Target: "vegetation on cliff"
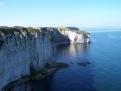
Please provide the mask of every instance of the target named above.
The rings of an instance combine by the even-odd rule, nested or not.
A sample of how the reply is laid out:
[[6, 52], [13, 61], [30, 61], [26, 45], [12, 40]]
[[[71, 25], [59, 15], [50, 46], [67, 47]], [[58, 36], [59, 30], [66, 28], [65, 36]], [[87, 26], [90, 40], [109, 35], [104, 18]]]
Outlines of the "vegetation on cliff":
[[[34, 34], [39, 32], [43, 35], [41, 36], [45, 36], [45, 34], [48, 34], [48, 37], [50, 34], [50, 39], [55, 42], [55, 38], [57, 38], [62, 41], [66, 40], [67, 36], [62, 35], [61, 32], [59, 35], [59, 31], [62, 32], [68, 31], [72, 31], [82, 35], [88, 36], [89, 34], [89, 33], [84, 31], [80, 31], [79, 28], [73, 27], [44, 27], [38, 28], [26, 27], [22, 27], [18, 26], [12, 27], [2, 26], [4, 27], [0, 27], [0, 45], [1, 47], [4, 43], [4, 39], [2, 39], [6, 37], [6, 35], [9, 35], [9, 38], [13, 36], [24, 36], [28, 35], [26, 36], [30, 35], [34, 35]], [[55, 35], [52, 31], [55, 31], [56, 33]], [[59, 36], [63, 36], [64, 37], [62, 37]], [[59, 38], [57, 37], [61, 37], [60, 38]]]
[[[4, 26], [6, 27], [0, 27], [0, 38], [2, 35], [13, 34], [22, 34], [24, 32], [28, 33], [41, 32], [47, 32], [49, 30], [56, 30], [65, 31], [69, 31], [70, 30], [71, 32], [71, 28], [65, 27], [48, 27], [36, 28], [28, 27], [28, 28], [16, 26], [14, 27], [8, 27]], [[87, 32], [78, 30], [78, 33], [83, 34], [90, 34]], [[77, 30], [79, 28], [72, 28]]]

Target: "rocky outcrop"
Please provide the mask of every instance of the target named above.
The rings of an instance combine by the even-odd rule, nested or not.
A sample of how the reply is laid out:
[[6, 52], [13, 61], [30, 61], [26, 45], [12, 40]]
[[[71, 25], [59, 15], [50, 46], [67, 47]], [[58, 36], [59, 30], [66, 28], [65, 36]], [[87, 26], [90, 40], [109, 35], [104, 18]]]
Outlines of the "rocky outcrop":
[[44, 30], [48, 31], [51, 36], [51, 39], [53, 43], [63, 43], [61, 44], [66, 43], [64, 44], [69, 43], [89, 43], [90, 41], [90, 34], [88, 32], [82, 31], [81, 32], [78, 28], [72, 27], [66, 27], [68, 28], [59, 27], [55, 28], [51, 27], [53, 28], [49, 27], [45, 27], [47, 28], [42, 28], [42, 30]]
[[0, 78], [3, 78], [1, 79], [0, 80], [0, 89], [6, 85], [6, 84], [16, 80], [24, 76], [31, 74], [31, 72], [35, 71], [37, 72], [41, 70], [45, 65], [51, 57], [53, 54], [53, 48], [52, 46], [56, 44], [60, 44], [79, 43], [86, 43], [90, 42], [89, 35], [87, 32], [73, 31], [68, 28], [54, 28], [48, 27], [40, 28], [36, 28], [12, 27], [0, 27]]

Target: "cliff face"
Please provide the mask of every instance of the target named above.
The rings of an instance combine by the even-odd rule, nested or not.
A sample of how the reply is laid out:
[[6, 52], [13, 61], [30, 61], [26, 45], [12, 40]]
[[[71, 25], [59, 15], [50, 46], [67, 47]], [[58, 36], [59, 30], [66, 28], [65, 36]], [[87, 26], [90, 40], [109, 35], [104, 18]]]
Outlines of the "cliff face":
[[[71, 27], [63, 28], [46, 28], [48, 27], [44, 28], [45, 31], [46, 29], [49, 33], [51, 37], [52, 41], [52, 42], [57, 43], [63, 43], [61, 44], [66, 43], [89, 43], [90, 41], [90, 34], [87, 32], [81, 31], [77, 28], [72, 27], [71, 29]], [[42, 29], [43, 31], [43, 28]]]
[[3, 78], [1, 79], [0, 80], [0, 89], [8, 83], [12, 81], [14, 81], [22, 77], [22, 76], [29, 75], [34, 68], [35, 71], [39, 71], [41, 68], [45, 67], [44, 66], [49, 60], [53, 54], [53, 47], [52, 49], [53, 44], [60, 44], [79, 43], [87, 43], [90, 41], [89, 38], [89, 34], [87, 34], [83, 32], [76, 32], [72, 31], [67, 28], [40, 28], [36, 29], [32, 28], [12, 27], [3, 27], [1, 28], [0, 29], [0, 78]]

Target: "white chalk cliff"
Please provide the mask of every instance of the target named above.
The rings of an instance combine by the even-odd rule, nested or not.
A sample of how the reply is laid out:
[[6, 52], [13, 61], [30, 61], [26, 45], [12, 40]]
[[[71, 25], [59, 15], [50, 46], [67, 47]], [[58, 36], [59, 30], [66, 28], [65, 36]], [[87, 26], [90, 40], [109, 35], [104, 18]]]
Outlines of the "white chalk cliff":
[[31, 72], [31, 68], [36, 70], [37, 71], [44, 67], [45, 64], [49, 61], [51, 61], [47, 59], [50, 59], [53, 53], [53, 49], [52, 48], [53, 44], [60, 44], [79, 43], [88, 43], [90, 42], [90, 38], [88, 33], [86, 32], [75, 31], [68, 28], [46, 28], [48, 27], [43, 28], [39, 28], [33, 29], [35, 28], [14, 27], [1, 27], [0, 30], [0, 79], [0, 90], [8, 83], [12, 81], [14, 81], [22, 77], [22, 76], [29, 75]]

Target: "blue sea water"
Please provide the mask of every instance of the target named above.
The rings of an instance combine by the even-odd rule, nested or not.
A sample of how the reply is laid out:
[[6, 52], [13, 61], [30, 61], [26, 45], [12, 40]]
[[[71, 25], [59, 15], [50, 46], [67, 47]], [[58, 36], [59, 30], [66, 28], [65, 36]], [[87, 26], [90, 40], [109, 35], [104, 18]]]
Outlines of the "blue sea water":
[[[121, 91], [121, 31], [113, 31], [107, 30], [109, 31], [99, 32], [91, 32], [91, 39], [92, 43], [88, 44], [73, 44], [68, 46], [62, 45], [56, 48], [56, 55], [52, 58], [55, 60], [59, 62], [64, 62], [70, 64], [70, 65], [68, 68], [64, 69], [58, 71], [52, 75], [40, 81], [35, 81], [20, 85], [12, 89], [12, 91]], [[84, 62], [87, 61], [92, 63], [86, 66], [81, 66], [77, 63]]]

